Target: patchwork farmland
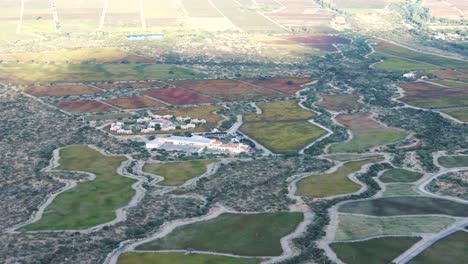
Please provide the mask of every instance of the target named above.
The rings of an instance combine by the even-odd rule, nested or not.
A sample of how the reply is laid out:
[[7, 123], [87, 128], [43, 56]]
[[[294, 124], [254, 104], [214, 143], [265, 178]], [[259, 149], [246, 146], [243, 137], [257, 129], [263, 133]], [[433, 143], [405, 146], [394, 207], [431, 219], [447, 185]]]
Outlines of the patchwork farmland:
[[162, 83], [157, 81], [129, 81], [127, 82], [121, 82], [101, 83], [94, 83], [93, 86], [95, 86], [101, 89], [110, 90], [115, 89], [136, 88], [150, 88], [159, 87], [165, 84]]
[[294, 95], [299, 91], [303, 89], [303, 85], [313, 82], [313, 79], [305, 77], [263, 77], [265, 78], [249, 79], [244, 79], [242, 80], [253, 85], [262, 87], [274, 90], [283, 93], [290, 95]]
[[207, 103], [215, 101], [215, 99], [201, 94], [190, 91], [186, 89], [178, 88], [167, 88], [163, 89], [148, 90], [144, 91], [143, 90], [143, 94], [162, 101], [175, 105], [183, 105], [192, 104]]
[[144, 252], [129, 252], [121, 255], [118, 260], [118, 264], [153, 263], [167, 264], [174, 263], [194, 264], [205, 263], [212, 263], [235, 264], [255, 264], [260, 263], [255, 259], [248, 259], [242, 258], [221, 256], [205, 254], [190, 254], [182, 253], [162, 252], [158, 253]]
[[211, 125], [211, 126], [215, 127], [224, 119], [222, 116], [214, 113], [224, 108], [222, 106], [216, 105], [207, 105], [205, 106], [188, 107], [158, 110], [153, 112], [154, 114], [161, 115], [185, 116], [189, 116], [192, 118], [202, 119], [206, 120], [207, 124]]
[[134, 96], [132, 97], [118, 98], [103, 100], [105, 102], [119, 108], [124, 109], [138, 109], [145, 108], [158, 107], [162, 107], [166, 106], [166, 105], [160, 102], [145, 96]]
[[398, 99], [404, 102], [415, 106], [429, 109], [432, 108], [440, 108], [454, 106], [461, 106], [468, 105], [468, 89], [464, 88], [449, 87], [444, 85], [426, 82], [414, 82], [412, 83], [404, 83], [399, 85], [404, 91], [404, 98]]
[[116, 109], [108, 105], [98, 101], [92, 100], [84, 100], [82, 101], [63, 101], [58, 103], [52, 104], [55, 106], [65, 111], [74, 113], [77, 112], [104, 112], [108, 111], [117, 110]]
[[101, 93], [102, 91], [88, 85], [82, 84], [64, 84], [60, 85], [56, 85], [44, 86], [32, 86], [21, 88], [24, 92], [37, 97], [52, 96], [62, 97], [65, 96], [77, 95], [92, 94]]
[[144, 172], [164, 177], [164, 181], [158, 182], [159, 185], [168, 186], [175, 186], [183, 184], [186, 181], [199, 176], [206, 172], [209, 164], [213, 164], [217, 160], [195, 160], [193, 161], [172, 162], [168, 163], [146, 163], [143, 168]]
[[320, 94], [321, 100], [314, 104], [317, 106], [333, 111], [338, 111], [351, 110], [357, 108], [359, 108], [363, 106], [363, 104], [359, 102], [359, 96], [352, 94]]
[[314, 35], [308, 36], [287, 35], [281, 37], [288, 41], [311, 47], [320, 50], [327, 52], [334, 52], [338, 51], [335, 45], [340, 44], [344, 45], [346, 44], [350, 44], [351, 40], [346, 38], [337, 36], [329, 35]]

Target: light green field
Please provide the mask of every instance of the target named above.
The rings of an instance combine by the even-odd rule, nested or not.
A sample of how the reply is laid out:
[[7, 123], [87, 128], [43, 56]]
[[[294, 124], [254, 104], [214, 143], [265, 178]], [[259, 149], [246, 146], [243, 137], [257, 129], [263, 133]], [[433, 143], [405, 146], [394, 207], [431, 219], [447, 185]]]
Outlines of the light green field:
[[373, 67], [379, 69], [391, 71], [400, 71], [405, 72], [417, 70], [435, 70], [440, 68], [438, 66], [421, 62], [412, 61], [410, 60], [406, 60], [394, 57], [376, 56], [382, 59], [384, 60], [373, 65]]
[[128, 204], [135, 192], [131, 187], [135, 180], [117, 174], [116, 170], [126, 158], [121, 156], [106, 156], [84, 145], [73, 145], [60, 151], [60, 165], [57, 169], [63, 170], [82, 171], [92, 173], [96, 175], [96, 180], [79, 183], [77, 186], [58, 195], [46, 209], [41, 219], [38, 221], [22, 228], [22, 230], [51, 230], [84, 229], [111, 221], [116, 217], [115, 210]]
[[455, 220], [448, 217], [430, 216], [409, 216], [385, 218], [368, 217], [355, 215], [339, 214], [337, 231], [335, 237], [335, 241], [345, 241], [356, 240], [379, 236], [402, 236], [406, 235], [411, 236], [416, 235], [419, 233], [437, 233], [447, 228], [455, 222]]
[[257, 105], [262, 111], [262, 113], [258, 115], [257, 114], [247, 115], [244, 118], [246, 122], [259, 121], [269, 121], [292, 120], [306, 120], [311, 118], [316, 115], [314, 112], [306, 110], [298, 106], [298, 102], [294, 100], [289, 100], [287, 101], [282, 101], [262, 103], [257, 103]]
[[329, 151], [331, 153], [356, 152], [361, 152], [373, 147], [384, 145], [396, 142], [404, 139], [407, 135], [407, 133], [403, 131], [391, 130], [386, 131], [377, 131], [367, 132], [355, 135], [353, 137], [350, 141], [338, 143], [336, 143], [330, 146]]
[[386, 171], [381, 175], [379, 179], [383, 182], [385, 183], [402, 182], [414, 182], [420, 179], [423, 175], [422, 173], [407, 170], [399, 168], [393, 168]]
[[394, 184], [386, 184], [385, 187], [386, 188], [384, 193], [383, 194], [384, 198], [386, 196], [390, 196], [409, 195], [420, 195], [415, 191], [413, 190], [414, 184], [396, 183]]
[[373, 158], [355, 161], [347, 162], [335, 172], [330, 174], [313, 175], [301, 180], [297, 183], [297, 195], [317, 198], [356, 192], [361, 188], [360, 185], [350, 180], [347, 176], [358, 171], [365, 165], [383, 160], [380, 156], [377, 158]]
[[447, 168], [464, 167], [468, 166], [468, 155], [466, 156], [443, 156], [438, 159], [439, 162], [442, 166]]
[[140, 250], [188, 249], [237, 254], [247, 256], [278, 256], [283, 252], [280, 243], [280, 239], [284, 236], [294, 231], [296, 227], [303, 219], [303, 213], [277, 212], [279, 213], [243, 214], [236, 214], [226, 213], [221, 215], [214, 219], [188, 225], [177, 228], [165, 237], [142, 245], [135, 249]]
[[400, 255], [421, 239], [418, 237], [386, 237], [384, 238], [380, 238], [372, 239], [360, 242], [347, 242], [333, 243], [330, 245], [340, 259], [346, 263], [351, 264], [361, 264], [365, 263], [380, 264], [387, 264]]
[[207, 165], [216, 162], [215, 160], [196, 160], [194, 161], [171, 162], [169, 163], [146, 163], [143, 168], [143, 171], [164, 177], [165, 179], [157, 184], [168, 186], [173, 186], [180, 185], [190, 179], [201, 175], [207, 171]]
[[445, 113], [463, 122], [468, 122], [468, 108], [455, 108], [457, 109], [453, 109], [441, 110], [441, 112]]
[[412, 264], [423, 264], [456, 263], [465, 263], [468, 258], [468, 232], [459, 231], [450, 235], [447, 237], [440, 240], [417, 256], [408, 263]]
[[71, 64], [60, 65], [56, 64], [39, 64], [33, 63], [31, 64], [0, 64], [0, 77], [14, 83], [33, 83], [64, 82], [110, 81], [123, 80], [134, 80], [157, 79], [163, 80], [168, 79], [201, 78], [207, 75], [194, 72], [188, 69], [178, 67], [173, 65], [165, 64]]
[[302, 121], [297, 122], [272, 122], [250, 123], [244, 123], [241, 128], [241, 131], [261, 144], [270, 150], [276, 153], [294, 152], [298, 151], [306, 146], [310, 143], [324, 135], [326, 131], [308, 122]]
[[118, 264], [215, 264], [219, 263], [228, 264], [252, 264], [259, 263], [259, 261], [255, 259], [238, 258], [221, 256], [202, 254], [195, 254], [173, 253], [169, 252], [153, 253], [142, 253], [132, 252], [120, 255], [118, 260]]

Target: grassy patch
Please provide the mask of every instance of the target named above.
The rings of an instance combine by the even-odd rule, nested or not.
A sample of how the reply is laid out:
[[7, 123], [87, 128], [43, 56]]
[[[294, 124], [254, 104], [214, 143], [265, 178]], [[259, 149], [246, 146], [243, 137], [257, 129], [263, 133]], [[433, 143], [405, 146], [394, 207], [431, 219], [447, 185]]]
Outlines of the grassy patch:
[[166, 179], [159, 183], [160, 185], [173, 186], [180, 185], [190, 179], [201, 175], [207, 171], [207, 165], [215, 162], [215, 160], [197, 160], [193, 161], [172, 162], [168, 163], [146, 163], [143, 168], [143, 171], [146, 172], [162, 176]]
[[395, 196], [414, 195], [420, 195], [414, 190], [413, 189], [414, 185], [412, 184], [401, 183], [398, 183], [394, 184], [386, 184], [385, 188], [386, 188], [384, 193], [383, 194], [384, 198], [386, 196]]
[[419, 233], [437, 233], [447, 228], [456, 221], [452, 218], [435, 216], [409, 216], [399, 217], [383, 218], [369, 217], [354, 215], [340, 214], [338, 227], [335, 238], [336, 241], [342, 241], [357, 240], [372, 237], [389, 235], [416, 235]]
[[326, 131], [308, 122], [301, 121], [299, 122], [273, 122], [251, 123], [244, 123], [240, 130], [267, 148], [276, 153], [295, 152], [305, 147], [310, 143], [324, 135]]
[[354, 135], [352, 139], [349, 141], [334, 144], [330, 146], [329, 151], [331, 153], [359, 152], [361, 152], [373, 147], [384, 145], [396, 142], [404, 139], [408, 134], [404, 131], [388, 130], [390, 131], [375, 131]]
[[316, 113], [301, 108], [295, 100], [290, 100], [288, 101], [282, 101], [261, 103], [257, 103], [257, 105], [262, 111], [262, 113], [258, 115], [257, 114], [247, 115], [245, 117], [245, 122], [260, 121], [265, 121], [294, 120], [306, 120], [312, 118]]
[[252, 264], [259, 263], [259, 261], [255, 259], [250, 259], [229, 257], [212, 255], [202, 254], [190, 254], [167, 252], [155, 253], [151, 253], [130, 252], [121, 255], [118, 260], [118, 264], [213, 264], [217, 263], [230, 264]]
[[28, 64], [0, 64], [0, 78], [8, 80], [14, 83], [35, 83], [62, 82], [66, 81], [69, 82], [106, 81], [128, 80], [157, 79], [163, 80], [170, 79], [199, 78], [207, 76], [202, 74], [183, 68], [167, 64], [145, 64], [141, 63], [133, 64], [62, 64], [47, 64], [32, 63]]
[[383, 61], [377, 63], [372, 67], [379, 69], [391, 71], [400, 71], [405, 72], [417, 70], [434, 70], [439, 69], [439, 67], [434, 65], [425, 63], [402, 59], [394, 57], [376, 56], [383, 60]]
[[335, 172], [330, 174], [313, 175], [303, 179], [297, 183], [297, 194], [301, 196], [305, 196], [317, 198], [356, 192], [360, 189], [360, 185], [351, 181], [347, 176], [358, 171], [365, 165], [371, 163], [381, 161], [381, 157], [375, 158], [353, 161], [346, 163]]
[[279, 240], [284, 236], [292, 232], [303, 219], [302, 213], [282, 213], [240, 214], [235, 214], [225, 213], [214, 219], [184, 226], [177, 228], [167, 236], [161, 239], [155, 240], [137, 247], [138, 250], [188, 249], [229, 253], [253, 256], [276, 256], [282, 254], [282, 250]]
[[438, 159], [439, 162], [442, 166], [447, 168], [464, 167], [468, 166], [468, 156], [443, 156]]
[[22, 230], [51, 230], [74, 229], [83, 229], [111, 221], [116, 218], [115, 210], [126, 205], [135, 193], [131, 186], [136, 180], [123, 177], [116, 173], [117, 169], [126, 158], [106, 156], [84, 145], [74, 145], [60, 150], [60, 166], [57, 168], [61, 170], [84, 171], [96, 174], [96, 180], [80, 183], [75, 187], [58, 195], [46, 209], [41, 219], [36, 222], [24, 227]]
[[459, 203], [449, 200], [425, 197], [389, 197], [385, 198], [380, 198], [371, 200], [351, 202], [343, 205], [339, 207], [338, 212], [370, 215], [377, 216], [415, 215], [426, 214], [436, 214], [465, 217], [468, 216], [468, 205]]
[[414, 182], [420, 179], [423, 175], [422, 173], [407, 170], [399, 168], [394, 168], [386, 171], [380, 176], [380, 180], [385, 183], [400, 182]]
[[322, 100], [316, 103], [317, 106], [322, 107], [328, 110], [339, 111], [357, 108], [357, 107], [361, 107], [363, 105], [357, 100], [359, 100], [359, 96], [358, 95], [350, 94], [322, 94], [321, 96]]
[[372, 263], [376, 264], [379, 263], [389, 263], [421, 239], [418, 237], [388, 237], [386, 238], [377, 238], [361, 242], [345, 243], [333, 243], [330, 245], [340, 259], [347, 263], [353, 264]]
[[422, 264], [455, 263], [464, 263], [468, 258], [468, 232], [459, 231], [441, 240], [440, 240], [417, 256], [408, 263], [413, 264]]
[[445, 113], [463, 122], [468, 122], [468, 108], [455, 108], [457, 109], [453, 109], [441, 110], [441, 112]]

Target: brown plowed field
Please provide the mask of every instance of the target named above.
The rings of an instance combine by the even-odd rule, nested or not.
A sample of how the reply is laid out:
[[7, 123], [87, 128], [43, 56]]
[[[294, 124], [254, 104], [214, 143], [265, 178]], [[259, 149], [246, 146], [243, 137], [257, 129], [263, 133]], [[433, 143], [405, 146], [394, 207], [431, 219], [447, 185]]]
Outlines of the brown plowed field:
[[281, 95], [271, 90], [260, 88], [244, 82], [233, 80], [193, 80], [189, 81], [175, 81], [171, 82], [177, 86], [186, 88], [197, 92], [205, 94], [227, 101], [234, 101], [247, 100], [260, 98], [264, 98], [277, 97]]
[[119, 108], [126, 109], [135, 109], [153, 107], [162, 107], [166, 105], [162, 103], [144, 96], [132, 96], [134, 97], [119, 98], [103, 100], [106, 102]]
[[59, 108], [69, 112], [102, 112], [115, 110], [114, 108], [107, 105], [98, 101], [90, 100], [85, 100], [81, 101], [63, 102], [62, 102], [55, 104], [54, 105]]
[[[271, 77], [273, 78], [257, 79], [245, 79], [246, 82], [251, 83], [255, 85], [267, 88], [291, 95], [303, 89], [301, 86], [302, 85], [309, 83], [313, 81], [313, 79], [305, 77]], [[288, 84], [289, 81], [293, 82]]]
[[102, 91], [87, 85], [81, 84], [69, 84], [65, 85], [61, 85], [41, 86], [26, 87], [21, 90], [31, 95], [39, 97], [48, 96], [57, 96], [78, 95], [99, 93], [103, 92]]
[[177, 105], [191, 104], [206, 103], [212, 102], [215, 100], [213, 98], [196, 93], [180, 88], [164, 88], [166, 89], [161, 89], [147, 90], [143, 92], [144, 94], [157, 99], [161, 100], [170, 104]]
[[444, 107], [453, 106], [468, 105], [468, 89], [461, 87], [462, 88], [450, 87], [446, 87], [425, 82], [415, 82], [411, 83], [404, 83], [399, 85], [405, 92], [404, 97], [399, 100], [419, 107], [428, 108], [437, 108]]

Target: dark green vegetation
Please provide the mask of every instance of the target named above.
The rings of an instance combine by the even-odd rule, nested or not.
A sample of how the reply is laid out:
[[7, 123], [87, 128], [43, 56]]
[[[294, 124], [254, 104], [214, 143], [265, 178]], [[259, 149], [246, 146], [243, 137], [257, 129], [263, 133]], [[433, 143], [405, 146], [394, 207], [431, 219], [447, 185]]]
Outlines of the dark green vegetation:
[[144, 167], [143, 166], [143, 171], [164, 177], [165, 179], [157, 184], [163, 185], [172, 186], [183, 184], [186, 181], [190, 179], [201, 175], [207, 171], [207, 165], [216, 162], [213, 160], [196, 160], [192, 161], [188, 161], [165, 163], [146, 163]]
[[83, 171], [95, 174], [96, 180], [80, 183], [75, 187], [65, 192], [58, 195], [46, 209], [40, 220], [21, 229], [23, 230], [52, 230], [75, 229], [83, 229], [111, 221], [116, 217], [115, 210], [126, 205], [134, 195], [134, 191], [131, 187], [135, 180], [124, 177], [116, 173], [117, 169], [126, 158], [124, 157], [115, 157], [102, 155], [101, 153], [84, 145], [75, 145], [62, 149], [60, 152], [61, 157], [59, 161], [61, 165], [57, 169], [64, 170], [79, 171]]
[[313, 197], [315, 198], [324, 197], [355, 192], [359, 190], [362, 187], [348, 178], [349, 175], [358, 171], [366, 164], [382, 161], [381, 156], [376, 158], [373, 158], [355, 161], [347, 162], [335, 172], [329, 174], [313, 175], [303, 179], [297, 183], [297, 194], [301, 196]]
[[468, 258], [468, 233], [463, 231], [459, 231], [448, 236], [440, 240], [417, 256], [408, 263], [413, 264], [428, 264], [451, 263], [465, 263]]
[[422, 177], [423, 174], [418, 172], [412, 171], [407, 170], [399, 168], [394, 168], [384, 172], [380, 178], [381, 181], [385, 183], [400, 182], [414, 182], [418, 180]]
[[280, 242], [281, 237], [291, 233], [303, 219], [302, 213], [280, 213], [242, 214], [235, 214], [225, 213], [214, 219], [184, 226], [177, 228], [165, 237], [142, 245], [136, 248], [140, 250], [186, 249], [191, 249], [207, 251], [212, 251], [251, 256], [276, 256], [282, 253]]
[[380, 263], [384, 264], [389, 263], [421, 239], [418, 237], [387, 237], [385, 238], [377, 238], [361, 242], [345, 243], [333, 243], [330, 245], [340, 259], [347, 263], [353, 263], [360, 264], [365, 263], [380, 264]]
[[228, 264], [254, 264], [259, 262], [258, 260], [254, 259], [237, 258], [231, 257], [220, 256], [200, 254], [171, 253], [170, 252], [166, 253], [165, 252], [157, 253], [140, 253], [133, 252], [127, 253], [121, 255], [118, 260], [118, 264], [215, 264], [219, 263]]
[[57, 64], [42, 64], [32, 63], [30, 64], [4, 64], [0, 65], [0, 78], [8, 80], [13, 83], [36, 83], [61, 82], [76, 82], [99, 81], [133, 80], [156, 79], [164, 80], [169, 79], [199, 78], [207, 76], [187, 69], [168, 64], [71, 64], [55, 65]]
[[380, 198], [371, 200], [350, 202], [339, 207], [339, 212], [381, 216], [408, 215], [429, 214], [437, 214], [457, 216], [465, 217], [468, 216], [468, 205], [448, 200], [424, 197], [390, 197], [386, 198]]
[[462, 167], [464, 167], [468, 166], [468, 156], [443, 156], [438, 159], [438, 160], [441, 166], [448, 168]]

